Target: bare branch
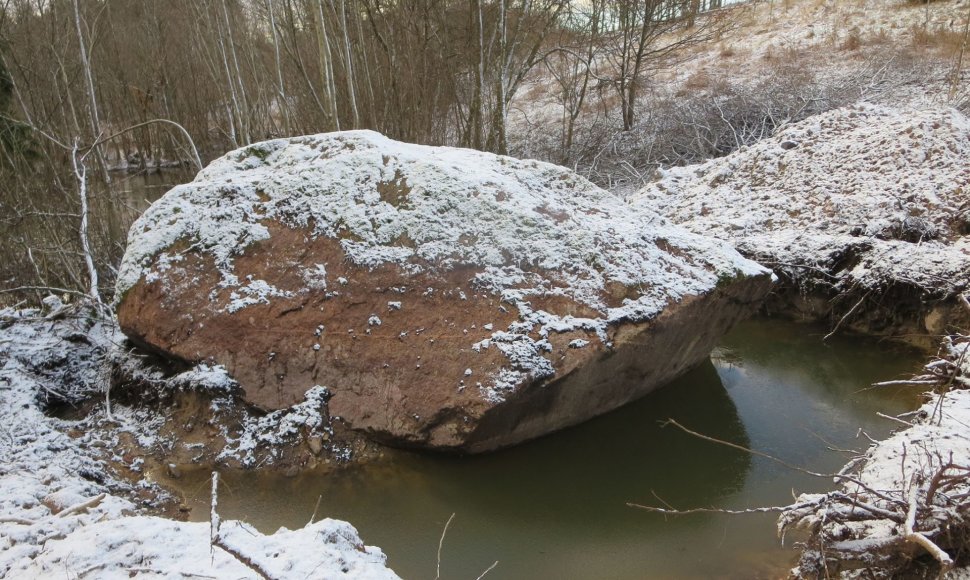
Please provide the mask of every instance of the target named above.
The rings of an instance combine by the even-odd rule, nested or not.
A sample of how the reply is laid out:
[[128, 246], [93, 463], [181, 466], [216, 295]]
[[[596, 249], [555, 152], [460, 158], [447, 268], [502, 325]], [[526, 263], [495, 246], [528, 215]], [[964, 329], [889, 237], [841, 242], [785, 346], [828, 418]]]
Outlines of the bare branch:
[[449, 526], [455, 516], [455, 513], [452, 513], [445, 525], [439, 540], [437, 555], [436, 577], [435, 580], [439, 580], [440, 576], [441, 553], [444, 540]]

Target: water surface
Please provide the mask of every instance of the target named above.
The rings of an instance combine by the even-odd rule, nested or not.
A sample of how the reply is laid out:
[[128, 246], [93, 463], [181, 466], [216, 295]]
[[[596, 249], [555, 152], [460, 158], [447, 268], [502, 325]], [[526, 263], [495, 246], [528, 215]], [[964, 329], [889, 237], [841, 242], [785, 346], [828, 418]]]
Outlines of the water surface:
[[[883, 437], [896, 425], [874, 413], [902, 413], [915, 407], [919, 401], [912, 390], [866, 388], [871, 382], [904, 376], [918, 368], [921, 354], [898, 346], [855, 337], [837, 337], [823, 345], [824, 328], [775, 320], [748, 321], [724, 338], [711, 360], [675, 382], [616, 412], [518, 447], [484, 456], [458, 458], [392, 452], [380, 463], [322, 477], [311, 473], [293, 478], [262, 474], [227, 474], [219, 506], [222, 517], [246, 520], [267, 534], [282, 526], [298, 528], [308, 521], [320, 497], [319, 515], [352, 521], [367, 543], [382, 547], [392, 568], [404, 578], [434, 578], [439, 537], [451, 513], [456, 514], [443, 544], [441, 578], [476, 578], [497, 559], [488, 579], [580, 578], [750, 578], [783, 576], [795, 555], [774, 537], [774, 516], [703, 515], [668, 518], [627, 507], [627, 502], [683, 508], [712, 506], [736, 508], [790, 503], [792, 492], [828, 490], [832, 482], [796, 473], [770, 461], [698, 439], [662, 422], [671, 417], [697, 431], [771, 454], [816, 471], [836, 472], [848, 457], [828, 448], [866, 448], [867, 436]], [[208, 518], [207, 476], [202, 474], [177, 481], [190, 497], [194, 519]]]

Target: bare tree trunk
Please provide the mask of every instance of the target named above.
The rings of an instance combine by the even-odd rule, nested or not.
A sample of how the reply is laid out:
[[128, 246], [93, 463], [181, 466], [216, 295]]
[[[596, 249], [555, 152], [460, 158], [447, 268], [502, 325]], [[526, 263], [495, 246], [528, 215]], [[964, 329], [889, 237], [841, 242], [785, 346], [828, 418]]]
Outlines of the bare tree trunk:
[[[495, 82], [495, 111], [492, 130], [495, 135], [493, 151], [500, 154], [507, 154], [507, 109], [506, 96], [508, 72], [511, 64], [507, 36], [507, 9], [506, 0], [499, 0], [499, 17], [498, 30], [500, 63]], [[524, 18], [526, 14], [522, 13], [519, 18]]]
[[[79, 52], [85, 76], [89, 101], [90, 115], [89, 113], [92, 135], [92, 142], [98, 139], [101, 131], [101, 127], [93, 78], [90, 61], [81, 26], [81, 18], [78, 0], [73, 0], [75, 23], [79, 46]], [[97, 147], [95, 153], [102, 171], [104, 181], [109, 184], [111, 180], [102, 149]]]
[[957, 93], [962, 75], [963, 62], [968, 43], [970, 43], [970, 4], [968, 4], [967, 20], [965, 24], [964, 36], [955, 66], [953, 70], [951, 83], [948, 96], [949, 100], [953, 100]]
[[344, 0], [340, 0], [339, 6], [341, 22], [343, 33], [345, 60], [346, 65], [345, 70], [348, 94], [348, 98], [350, 102], [352, 114], [352, 128], [357, 129], [360, 124], [360, 117], [358, 109], [354, 83], [355, 76], [353, 70], [351, 47], [346, 17], [346, 9]]
[[[363, 64], [363, 77], [366, 82], [366, 86], [367, 90], [366, 97], [369, 101], [370, 105], [368, 109], [370, 113], [369, 118], [370, 124], [373, 128], [378, 126], [378, 121], [376, 115], [376, 101], [373, 83], [373, 76], [370, 66], [368, 57], [369, 51], [364, 49], [361, 53]], [[359, 40], [364, 38], [362, 19], [359, 13], [355, 19], [357, 27], [357, 33]]]
[[581, 83], [569, 111], [563, 145], [562, 157], [563, 163], [568, 163], [571, 158], [576, 122], [582, 110], [589, 87], [589, 83], [592, 73], [591, 69], [595, 55], [595, 46], [599, 32], [603, 6], [602, 0], [593, 0], [590, 4], [590, 9], [588, 35], [586, 41], [587, 48], [585, 65]]
[[279, 36], [275, 16], [275, 10], [273, 0], [267, 0], [267, 5], [273, 37], [273, 43], [278, 86], [278, 97], [279, 101], [278, 105], [283, 122], [283, 133], [288, 135], [292, 133], [289, 118], [289, 104], [286, 95], [283, 77], [279, 44]]
[[[227, 0], [222, 0], [222, 9], [228, 38], [229, 52], [233, 62], [233, 67], [235, 71], [235, 80], [239, 90], [239, 95], [242, 109], [236, 112], [239, 118], [240, 130], [245, 144], [252, 143], [252, 138], [250, 130], [250, 114], [245, 87], [240, 69], [236, 52], [235, 44], [232, 32], [232, 28], [228, 13]], [[230, 74], [230, 83], [232, 83], [232, 79]]]
[[469, 145], [475, 149], [482, 149], [483, 143], [483, 106], [484, 80], [484, 27], [481, 0], [471, 0], [472, 18], [475, 18], [477, 47], [476, 56], [476, 77], [474, 91], [469, 113], [469, 130], [470, 134]]
[[318, 54], [322, 79], [323, 93], [326, 109], [325, 113], [327, 123], [340, 131], [340, 126], [337, 111], [334, 79], [332, 65], [332, 56], [327, 35], [323, 5], [323, 0], [317, 0], [318, 23], [317, 30]]
[[686, 24], [687, 28], [691, 28], [695, 25], [695, 21], [696, 15], [700, 12], [701, 6], [700, 0], [690, 0], [689, 12], [687, 16], [687, 22]]
[[82, 159], [79, 164], [78, 153], [78, 144], [75, 142], [71, 155], [73, 169], [78, 182], [81, 213], [79, 228], [79, 234], [83, 256], [88, 273], [89, 283], [88, 295], [98, 304], [102, 303], [100, 298], [98, 273], [94, 262], [88, 234], [88, 205], [86, 168]]
[[217, 38], [221, 54], [224, 71], [231, 98], [232, 107], [226, 106], [230, 130], [230, 137], [233, 147], [238, 147], [240, 135], [242, 132], [241, 126], [242, 120], [238, 118], [242, 116], [236, 90], [229, 64], [229, 60], [223, 37], [220, 30]]

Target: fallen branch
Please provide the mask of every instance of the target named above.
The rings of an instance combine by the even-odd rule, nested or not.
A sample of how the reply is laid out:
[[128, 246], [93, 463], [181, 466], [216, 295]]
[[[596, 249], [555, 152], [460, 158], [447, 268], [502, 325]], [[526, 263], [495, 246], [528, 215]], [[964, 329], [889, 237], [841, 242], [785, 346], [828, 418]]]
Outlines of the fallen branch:
[[437, 560], [436, 575], [435, 580], [440, 580], [440, 575], [441, 553], [443, 544], [448, 528], [454, 517], [456, 513], [452, 513], [445, 525], [439, 540], [437, 555]]
[[911, 423], [893, 416], [885, 414], [880, 412], [876, 412], [876, 416], [890, 420], [895, 421], [908, 427], [912, 425]]
[[[132, 567], [126, 569], [126, 571], [134, 574], [141, 573], [147, 573], [160, 576], [166, 576], [172, 572], [163, 570], [145, 567]], [[218, 577], [183, 571], [179, 571], [178, 574], [185, 577], [201, 578], [214, 580]]]
[[265, 580], [276, 580], [274, 576], [263, 568], [261, 564], [247, 556], [237, 549], [227, 544], [221, 533], [221, 521], [217, 511], [217, 501], [218, 473], [213, 471], [212, 478], [211, 503], [210, 516], [210, 542], [213, 547], [217, 547], [223, 550], [232, 556], [238, 561], [248, 567]]
[[928, 552], [940, 563], [941, 567], [940, 578], [944, 577], [945, 573], [953, 568], [954, 563], [951, 557], [925, 535], [915, 531], [915, 522], [918, 504], [917, 501], [917, 494], [918, 488], [914, 481], [910, 487], [909, 498], [909, 509], [904, 523], [905, 537], [907, 541], [915, 543], [923, 548]]
[[498, 565], [499, 561], [497, 559], [493, 564], [486, 569], [480, 576], [478, 576], [476, 580], [481, 580]]
[[933, 386], [937, 385], [941, 382], [940, 380], [918, 379], [913, 379], [909, 380], [903, 379], [901, 380], [894, 380], [872, 383], [872, 386], [877, 387], [904, 386]]
[[674, 425], [685, 432], [698, 438], [768, 459], [790, 469], [816, 477], [844, 481], [855, 484], [874, 496], [890, 503], [906, 506], [905, 502], [885, 494], [868, 486], [856, 478], [840, 473], [819, 473], [787, 462], [769, 454], [726, 441], [705, 435], [687, 428], [673, 419], [668, 419], [664, 424]]
[[765, 513], [781, 513], [793, 509], [799, 509], [818, 505], [822, 500], [787, 506], [770, 506], [753, 508], [739, 509], [707, 508], [694, 508], [683, 510], [650, 506], [629, 502], [625, 506], [644, 510], [653, 513], [659, 513], [664, 515], [677, 516], [700, 514], [714, 514], [743, 515]]
[[860, 307], [871, 292], [871, 290], [866, 292], [854, 306], [840, 319], [831, 332], [824, 336], [822, 340], [826, 341], [836, 333], [844, 322]]
[[72, 506], [57, 513], [55, 517], [62, 518], [66, 517], [69, 515], [89, 509], [97, 506], [106, 498], [106, 493], [102, 493], [90, 499]]
[[34, 525], [38, 523], [37, 521], [23, 518], [15, 517], [0, 517], [0, 524], [7, 523], [13, 523], [17, 524], [30, 526]]
[[317, 514], [322, 498], [322, 494], [317, 496], [318, 498], [315, 504], [315, 506], [310, 519], [308, 525], [312, 525], [316, 518]]
[[901, 514], [889, 511], [859, 500], [841, 492], [833, 492], [821, 495], [811, 500], [786, 506], [769, 506], [741, 509], [705, 508], [694, 508], [686, 510], [680, 510], [672, 508], [663, 508], [627, 502], [627, 506], [665, 515], [678, 516], [697, 514], [709, 514], [714, 513], [732, 515], [743, 515], [765, 513], [784, 513], [807, 508], [816, 507], [833, 500], [847, 503], [851, 507], [860, 509], [883, 518], [902, 523], [904, 518]]

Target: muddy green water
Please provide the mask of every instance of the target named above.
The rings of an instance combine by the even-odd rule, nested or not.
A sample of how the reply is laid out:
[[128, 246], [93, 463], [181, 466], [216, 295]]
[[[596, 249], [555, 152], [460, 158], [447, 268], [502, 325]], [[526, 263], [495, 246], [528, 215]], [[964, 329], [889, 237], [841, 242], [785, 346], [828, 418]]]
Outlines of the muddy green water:
[[[900, 377], [918, 368], [921, 354], [895, 345], [851, 337], [838, 337], [823, 345], [823, 328], [763, 318], [743, 324], [724, 339], [709, 363], [631, 405], [587, 423], [515, 448], [484, 456], [457, 458], [393, 452], [383, 462], [326, 476], [305, 475], [293, 478], [252, 473], [225, 475], [219, 506], [222, 517], [246, 520], [264, 532], [303, 526], [309, 519], [320, 496], [319, 515], [352, 521], [366, 542], [383, 548], [390, 566], [404, 578], [435, 578], [439, 536], [450, 514], [455, 513], [442, 549], [441, 578], [476, 578], [497, 559], [488, 579], [758, 578], [783, 576], [795, 553], [781, 546], [774, 533], [774, 517], [705, 515], [667, 518], [625, 506], [630, 502], [658, 505], [661, 500], [679, 508], [710, 506], [733, 508], [787, 504], [794, 492], [827, 490], [832, 482], [798, 474], [769, 461], [706, 442], [660, 423], [668, 417], [699, 431], [768, 453], [817, 471], [835, 472], [847, 458], [828, 447], [864, 449], [868, 443], [863, 432], [875, 438], [885, 436], [895, 425], [874, 413], [899, 413], [913, 409], [919, 401], [912, 391], [867, 389], [870, 382]], [[207, 475], [175, 481], [189, 496], [193, 518], [208, 519]]]

